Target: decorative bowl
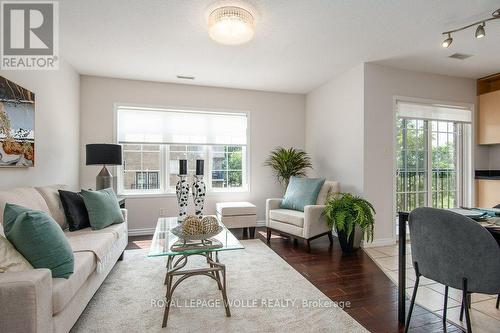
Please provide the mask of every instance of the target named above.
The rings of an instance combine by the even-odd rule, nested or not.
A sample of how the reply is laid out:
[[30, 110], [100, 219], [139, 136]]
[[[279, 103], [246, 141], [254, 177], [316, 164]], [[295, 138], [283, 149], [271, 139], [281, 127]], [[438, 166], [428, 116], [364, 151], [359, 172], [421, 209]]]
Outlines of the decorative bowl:
[[178, 237], [183, 240], [205, 240], [215, 236], [221, 232], [224, 228], [219, 224], [217, 219], [213, 216], [206, 216], [202, 219], [192, 216], [188, 216], [182, 223], [171, 230], [172, 233]]

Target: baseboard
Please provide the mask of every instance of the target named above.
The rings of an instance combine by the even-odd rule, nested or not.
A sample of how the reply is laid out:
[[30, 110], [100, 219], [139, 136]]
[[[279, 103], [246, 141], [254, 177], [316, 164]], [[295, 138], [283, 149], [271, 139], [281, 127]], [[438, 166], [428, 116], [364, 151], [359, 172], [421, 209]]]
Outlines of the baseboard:
[[387, 246], [396, 244], [396, 240], [393, 238], [383, 238], [379, 239], [376, 239], [371, 242], [362, 241], [361, 246], [363, 248], [369, 248], [374, 247]]
[[259, 227], [265, 227], [266, 225], [266, 224], [265, 220], [259, 220], [261, 221], [257, 221], [256, 226]]
[[137, 229], [129, 229], [128, 231], [128, 235], [131, 236], [138, 236], [149, 235], [153, 235], [155, 231], [155, 228], [141, 228]]

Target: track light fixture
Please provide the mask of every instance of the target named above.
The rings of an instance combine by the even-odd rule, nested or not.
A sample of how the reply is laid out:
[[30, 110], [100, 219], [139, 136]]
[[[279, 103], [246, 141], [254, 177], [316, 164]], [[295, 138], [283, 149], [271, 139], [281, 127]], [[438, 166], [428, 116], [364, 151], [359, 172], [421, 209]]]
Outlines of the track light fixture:
[[485, 24], [484, 21], [482, 24], [478, 26], [475, 33], [475, 37], [479, 39], [485, 37], [486, 33], [484, 28]]
[[486, 36], [485, 27], [486, 22], [493, 20], [500, 19], [500, 9], [498, 9], [492, 13], [490, 17], [459, 28], [441, 33], [444, 35], [447, 35], [447, 37], [442, 43], [442, 47], [447, 48], [452, 44], [453, 40], [450, 34], [467, 29], [474, 26], [477, 26], [475, 34], [476, 39], [482, 38]]
[[452, 44], [453, 40], [453, 37], [452, 39], [451, 34], [448, 34], [448, 38], [447, 38], [442, 42], [442, 46], [445, 48], [447, 48]]

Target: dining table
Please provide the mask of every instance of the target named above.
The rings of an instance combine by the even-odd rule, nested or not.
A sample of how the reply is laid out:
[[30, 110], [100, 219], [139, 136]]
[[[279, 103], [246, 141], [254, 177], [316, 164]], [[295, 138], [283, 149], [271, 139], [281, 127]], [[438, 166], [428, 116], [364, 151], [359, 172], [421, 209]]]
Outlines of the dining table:
[[[407, 232], [407, 223], [409, 218], [410, 212], [402, 211], [398, 213], [398, 321], [404, 325], [406, 317], [405, 313], [406, 295], [406, 254]], [[480, 223], [484, 228], [490, 232], [500, 246], [500, 224], [489, 223], [487, 218], [488, 212], [491, 214], [500, 215], [500, 209], [465, 208], [455, 208], [450, 210], [468, 217]]]

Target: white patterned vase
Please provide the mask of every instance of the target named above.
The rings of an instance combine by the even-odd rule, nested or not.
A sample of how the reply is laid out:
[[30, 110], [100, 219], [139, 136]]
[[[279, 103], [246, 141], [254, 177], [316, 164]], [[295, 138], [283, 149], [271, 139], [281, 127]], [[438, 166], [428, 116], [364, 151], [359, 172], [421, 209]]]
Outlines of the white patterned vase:
[[192, 189], [193, 199], [195, 207], [195, 215], [200, 219], [204, 218], [203, 217], [203, 209], [206, 192], [206, 186], [203, 180], [203, 176], [195, 175], [194, 177], [194, 181], [192, 185]]
[[185, 175], [179, 175], [179, 180], [176, 185], [176, 192], [178, 204], [179, 212], [178, 222], [183, 222], [187, 215], [188, 204], [189, 190], [189, 186], [187, 180], [187, 176]]

